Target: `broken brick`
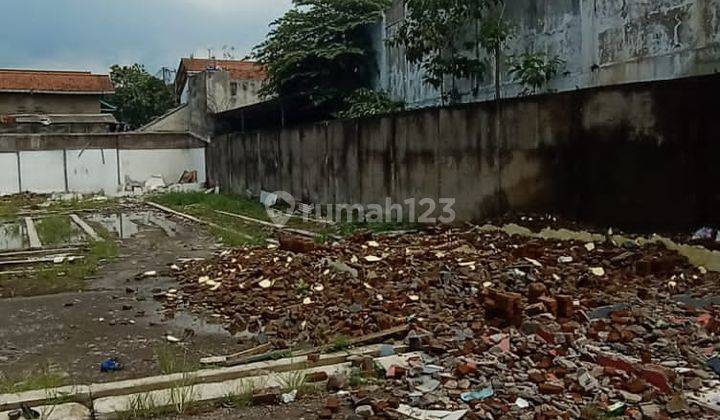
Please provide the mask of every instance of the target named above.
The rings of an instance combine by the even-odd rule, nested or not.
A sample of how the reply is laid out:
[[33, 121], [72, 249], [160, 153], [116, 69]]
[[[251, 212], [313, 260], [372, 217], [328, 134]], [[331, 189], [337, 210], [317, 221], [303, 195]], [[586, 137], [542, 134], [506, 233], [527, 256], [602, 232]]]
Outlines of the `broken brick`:
[[508, 293], [496, 291], [491, 289], [485, 299], [484, 304], [486, 316], [490, 318], [497, 318], [509, 324], [518, 326], [522, 323], [523, 307], [521, 295], [516, 293]]
[[541, 394], [548, 395], [555, 395], [563, 393], [565, 390], [564, 386], [556, 383], [544, 382], [539, 385], [538, 388]]

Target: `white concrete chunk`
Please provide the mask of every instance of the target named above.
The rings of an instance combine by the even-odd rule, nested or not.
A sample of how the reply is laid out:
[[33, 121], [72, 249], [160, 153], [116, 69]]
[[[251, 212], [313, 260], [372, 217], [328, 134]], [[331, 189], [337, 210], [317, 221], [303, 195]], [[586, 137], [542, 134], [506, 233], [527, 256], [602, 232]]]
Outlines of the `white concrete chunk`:
[[0, 410], [6, 411], [19, 408], [21, 403], [26, 403], [32, 406], [41, 405], [60, 398], [65, 399], [70, 399], [75, 402], [86, 402], [90, 400], [90, 387], [82, 385], [77, 386], [73, 385], [51, 389], [37, 390], [11, 394], [6, 394], [0, 395]]
[[[41, 406], [32, 408], [40, 413], [40, 419], [45, 420], [86, 420], [91, 418], [91, 414], [89, 409], [81, 404], [73, 403], [69, 403], [65, 404]], [[9, 420], [9, 414], [11, 411], [0, 412], [0, 420]]]

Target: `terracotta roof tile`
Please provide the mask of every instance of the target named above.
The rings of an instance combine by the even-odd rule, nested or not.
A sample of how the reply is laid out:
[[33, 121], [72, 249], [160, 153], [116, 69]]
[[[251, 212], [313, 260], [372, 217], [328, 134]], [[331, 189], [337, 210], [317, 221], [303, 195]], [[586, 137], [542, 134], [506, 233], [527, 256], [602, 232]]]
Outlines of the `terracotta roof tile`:
[[17, 91], [51, 92], [56, 93], [111, 93], [115, 90], [108, 75], [98, 75], [87, 72], [57, 71], [24, 70], [6, 69], [0, 69], [0, 92]]
[[258, 64], [252, 61], [238, 60], [224, 60], [187, 58], [183, 58], [180, 67], [180, 71], [184, 71], [189, 73], [200, 72], [210, 69], [214, 69], [225, 70], [231, 73], [232, 78], [238, 80], [243, 79], [248, 80], [264, 80], [266, 76], [265, 70]]

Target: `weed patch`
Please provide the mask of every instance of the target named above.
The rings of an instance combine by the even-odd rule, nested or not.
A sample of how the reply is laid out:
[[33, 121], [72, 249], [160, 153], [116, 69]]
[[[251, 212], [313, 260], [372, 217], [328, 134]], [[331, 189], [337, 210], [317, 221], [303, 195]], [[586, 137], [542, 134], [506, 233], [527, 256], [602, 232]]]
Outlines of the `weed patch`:
[[164, 374], [169, 374], [189, 372], [195, 371], [199, 369], [199, 364], [195, 362], [190, 361], [187, 354], [179, 352], [176, 348], [166, 343], [162, 343], [155, 347], [154, 351], [156, 360], [160, 371]]
[[62, 377], [58, 374], [52, 371], [51, 367], [48, 365], [36, 370], [27, 372], [19, 377], [13, 377], [7, 376], [0, 371], [0, 394], [11, 393], [16, 393], [33, 390], [47, 390], [58, 387], [62, 385]]
[[65, 216], [51, 216], [37, 220], [35, 224], [40, 239], [43, 245], [55, 245], [66, 244], [74, 236], [78, 235], [75, 229], [73, 229], [70, 219]]

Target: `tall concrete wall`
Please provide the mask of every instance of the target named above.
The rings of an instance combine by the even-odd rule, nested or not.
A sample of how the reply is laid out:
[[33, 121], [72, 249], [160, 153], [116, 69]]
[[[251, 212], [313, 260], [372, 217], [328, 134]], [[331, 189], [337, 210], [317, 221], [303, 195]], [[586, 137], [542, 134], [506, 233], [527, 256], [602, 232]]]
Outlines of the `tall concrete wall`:
[[[658, 80], [710, 74], [720, 71], [720, 0], [525, 0], [506, 2], [505, 16], [514, 28], [514, 35], [504, 51], [505, 56], [526, 52], [541, 52], [567, 60], [561, 72], [550, 84], [548, 88], [561, 91], [616, 84]], [[412, 107], [432, 106], [440, 102], [440, 93], [422, 82], [423, 70], [407, 62], [402, 49], [387, 47], [383, 40], [395, 34], [404, 17], [403, 0], [395, 0], [393, 7], [387, 12], [383, 24], [378, 26], [374, 35], [380, 71], [374, 86], [389, 91], [395, 98], [404, 100]], [[446, 91], [456, 86], [459, 103], [490, 99], [494, 94], [493, 64], [488, 60], [488, 72], [478, 80], [446, 80]], [[502, 74], [504, 97], [515, 97], [522, 91], [522, 87], [513, 83], [505, 65]]]
[[0, 195], [14, 194], [19, 192], [50, 193], [58, 192], [103, 193], [111, 196], [123, 191], [127, 180], [142, 183], [150, 177], [158, 175], [163, 177], [166, 183], [177, 183], [185, 170], [198, 172], [198, 182], [205, 183], [205, 143], [183, 133], [124, 133], [126, 134], [81, 135], [77, 134], [57, 135], [0, 135]]
[[455, 209], [460, 220], [479, 220], [509, 209], [558, 212], [585, 221], [635, 227], [686, 227], [720, 220], [720, 171], [716, 171], [720, 147], [717, 111], [720, 107], [720, 75], [698, 78], [607, 87], [503, 101], [499, 120], [494, 103], [479, 103], [453, 107], [425, 109], [369, 119], [330, 122], [280, 130], [232, 134], [215, 138], [207, 152], [209, 181], [229, 192], [258, 195], [260, 191], [287, 191], [306, 203], [383, 204], [389, 196], [395, 204], [410, 198], [456, 198]]

